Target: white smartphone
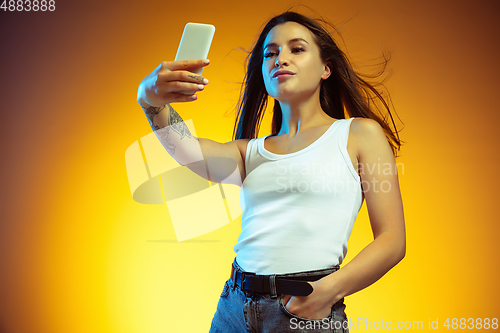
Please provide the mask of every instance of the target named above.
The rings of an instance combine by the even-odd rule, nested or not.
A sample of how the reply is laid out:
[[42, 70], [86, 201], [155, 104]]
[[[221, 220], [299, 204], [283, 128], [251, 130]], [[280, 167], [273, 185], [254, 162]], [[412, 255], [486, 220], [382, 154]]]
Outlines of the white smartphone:
[[[175, 60], [189, 60], [206, 59], [208, 55], [212, 40], [215, 32], [215, 28], [214, 25], [194, 23], [186, 23], [181, 40], [176, 55]], [[203, 67], [190, 71], [201, 75]]]

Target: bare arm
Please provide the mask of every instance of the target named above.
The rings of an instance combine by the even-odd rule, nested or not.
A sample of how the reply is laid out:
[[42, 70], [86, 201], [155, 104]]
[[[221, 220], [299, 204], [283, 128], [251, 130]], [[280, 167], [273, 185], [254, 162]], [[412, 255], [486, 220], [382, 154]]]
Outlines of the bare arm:
[[197, 99], [196, 92], [203, 90], [208, 81], [202, 76], [186, 71], [207, 64], [200, 61], [182, 61], [180, 62], [164, 62], [141, 82], [138, 93], [138, 101], [145, 113], [150, 125], [166, 150], [179, 164], [184, 165], [202, 177], [211, 181], [241, 185], [245, 175], [243, 158], [246, 148], [246, 140], [237, 140], [226, 143], [219, 143], [212, 140], [199, 138], [192, 135], [182, 118], [169, 103], [174, 102], [189, 102]]
[[[140, 101], [139, 102], [145, 113], [150, 125], [159, 137], [161, 142], [170, 155], [174, 157], [176, 148], [179, 146], [179, 143], [175, 144], [171, 136], [171, 132], [176, 133], [179, 137], [175, 142], [185, 138], [190, 139], [197, 139], [191, 133], [181, 117], [173, 108], [170, 104], [159, 107], [154, 107]], [[183, 164], [180, 160], [179, 163]]]
[[[379, 279], [405, 257], [406, 245], [405, 226], [402, 199], [399, 184], [396, 162], [383, 131], [379, 124], [373, 120], [361, 119], [354, 121], [353, 130], [358, 132], [358, 158], [361, 166], [370, 166], [371, 168], [362, 168], [361, 178], [374, 240], [369, 244], [354, 258], [339, 271], [336, 279], [339, 286], [337, 298], [347, 296], [367, 287]], [[385, 168], [373, 168], [377, 164]], [[391, 166], [391, 172], [387, 172], [387, 166]]]

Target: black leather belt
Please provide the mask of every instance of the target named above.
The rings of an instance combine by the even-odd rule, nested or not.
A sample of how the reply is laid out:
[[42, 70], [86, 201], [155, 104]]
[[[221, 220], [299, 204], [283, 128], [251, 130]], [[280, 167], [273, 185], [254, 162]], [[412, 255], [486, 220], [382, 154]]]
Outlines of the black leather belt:
[[[235, 288], [237, 284], [243, 292], [250, 292], [267, 294], [271, 294], [272, 296], [276, 296], [276, 294], [283, 294], [297, 296], [306, 296], [313, 292], [313, 287], [306, 281], [315, 281], [329, 274], [301, 277], [285, 277], [277, 275], [258, 275], [254, 273], [244, 272], [237, 270], [232, 265], [231, 278]], [[271, 287], [275, 285], [275, 290]]]

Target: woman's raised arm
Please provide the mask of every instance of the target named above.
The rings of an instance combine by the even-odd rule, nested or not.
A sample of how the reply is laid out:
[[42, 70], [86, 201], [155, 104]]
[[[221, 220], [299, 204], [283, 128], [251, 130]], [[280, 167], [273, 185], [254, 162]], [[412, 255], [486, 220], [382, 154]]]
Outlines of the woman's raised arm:
[[227, 183], [241, 185], [245, 176], [244, 161], [247, 140], [237, 140], [226, 143], [220, 143], [207, 139], [197, 138], [191, 134], [183, 119], [172, 107], [169, 103], [195, 101], [197, 97], [196, 93], [203, 90], [208, 83], [207, 79], [202, 76], [188, 71], [209, 65], [209, 60], [191, 60], [184, 61], [163, 62], [140, 83], [138, 91], [137, 99], [144, 111], [152, 128], [162, 144], [171, 156], [180, 164], [189, 168], [200, 176], [213, 182]]

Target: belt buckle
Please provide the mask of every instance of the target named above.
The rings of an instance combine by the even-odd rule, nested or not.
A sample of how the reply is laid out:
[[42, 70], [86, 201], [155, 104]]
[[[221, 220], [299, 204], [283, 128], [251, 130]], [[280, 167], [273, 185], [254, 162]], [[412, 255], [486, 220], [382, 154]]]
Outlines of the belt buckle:
[[245, 286], [245, 276], [254, 276], [257, 274], [253, 273], [247, 272], [242, 272], [241, 275], [242, 275], [241, 280], [241, 290], [245, 292], [252, 292], [252, 290], [250, 289], [245, 289], [244, 284]]

